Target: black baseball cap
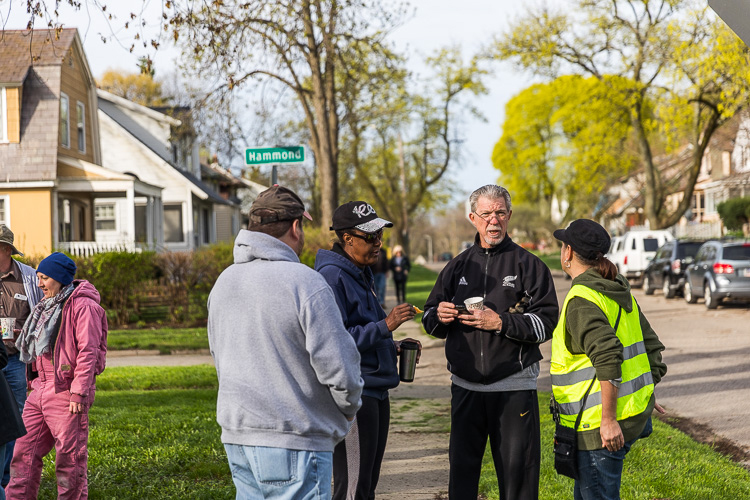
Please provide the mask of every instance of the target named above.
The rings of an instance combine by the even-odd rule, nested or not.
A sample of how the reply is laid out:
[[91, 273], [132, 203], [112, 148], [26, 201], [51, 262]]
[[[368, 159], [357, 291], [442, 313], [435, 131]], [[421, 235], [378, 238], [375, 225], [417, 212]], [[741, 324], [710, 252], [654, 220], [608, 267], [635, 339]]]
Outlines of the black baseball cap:
[[608, 252], [611, 241], [610, 237], [606, 230], [599, 224], [593, 220], [585, 219], [577, 219], [570, 223], [566, 229], [559, 229], [554, 231], [554, 237], [572, 247], [575, 252], [587, 260], [594, 260]]
[[251, 206], [249, 214], [251, 221], [260, 224], [265, 224], [296, 219], [304, 217], [312, 221], [310, 214], [306, 211], [303, 203], [297, 194], [291, 190], [282, 186], [274, 185], [274, 186], [260, 193]]
[[379, 217], [373, 207], [365, 201], [351, 201], [338, 207], [333, 214], [331, 230], [335, 231], [354, 228], [369, 234], [375, 233], [386, 227], [392, 227], [393, 223]]

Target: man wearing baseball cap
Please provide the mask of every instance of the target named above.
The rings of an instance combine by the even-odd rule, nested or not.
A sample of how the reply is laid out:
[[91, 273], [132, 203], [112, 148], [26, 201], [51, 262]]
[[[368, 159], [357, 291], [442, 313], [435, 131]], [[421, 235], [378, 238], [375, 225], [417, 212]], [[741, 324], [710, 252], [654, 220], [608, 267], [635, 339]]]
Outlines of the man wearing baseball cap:
[[[5, 224], [0, 224], [0, 318], [15, 318], [14, 333], [19, 333], [34, 306], [43, 298], [42, 292], [37, 286], [36, 272], [33, 268], [13, 259], [12, 255], [24, 256], [14, 245], [14, 234]], [[22, 412], [27, 398], [26, 365], [20, 361], [14, 338], [3, 339], [3, 343], [8, 355], [7, 365], [2, 370], [11, 388], [20, 413]], [[4, 467], [0, 468], [2, 475], [2, 487], [6, 487], [10, 479], [10, 465], [15, 444], [14, 440], [5, 445]], [[0, 457], [1, 463], [4, 457]]]
[[276, 185], [260, 194], [251, 207], [249, 228], [238, 233], [234, 247], [234, 263], [221, 274], [210, 293], [208, 304], [208, 337], [219, 380], [217, 415], [238, 498], [331, 498], [333, 447], [343, 439], [360, 405], [362, 386], [357, 348], [343, 324], [331, 289], [320, 275], [298, 261], [304, 246], [303, 219], [312, 220], [299, 197], [289, 189]]
[[[396, 363], [400, 342], [393, 339], [392, 332], [415, 315], [414, 307], [407, 303], [399, 304], [387, 315], [381, 306], [374, 289], [374, 277], [371, 268], [378, 260], [382, 245], [384, 228], [393, 227], [392, 223], [379, 217], [372, 205], [363, 201], [351, 201], [338, 207], [334, 213], [331, 227], [338, 239], [331, 250], [318, 250], [315, 267], [332, 288], [346, 327], [355, 341], [361, 355], [364, 386], [361, 409], [345, 441], [339, 444], [334, 451], [334, 500], [373, 498], [387, 441], [390, 414], [389, 391], [400, 383]], [[413, 339], [403, 339], [418, 342]]]

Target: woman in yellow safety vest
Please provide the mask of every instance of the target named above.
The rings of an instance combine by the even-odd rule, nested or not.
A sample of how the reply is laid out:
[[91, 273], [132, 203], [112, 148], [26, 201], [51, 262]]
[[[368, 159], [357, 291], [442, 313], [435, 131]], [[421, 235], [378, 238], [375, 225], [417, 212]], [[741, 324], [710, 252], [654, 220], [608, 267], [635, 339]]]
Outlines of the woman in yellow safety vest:
[[553, 235], [562, 242], [561, 263], [564, 271], [573, 279], [571, 289], [565, 300], [552, 342], [551, 373], [554, 396], [562, 425], [573, 429], [580, 412], [581, 418], [576, 430], [578, 446], [577, 459], [579, 479], [575, 481], [574, 496], [576, 500], [603, 499], [618, 499], [624, 458], [634, 441], [651, 433], [651, 414], [654, 409], [661, 413], [665, 411], [655, 402], [654, 387], [667, 371], [661, 353], [664, 348], [631, 294], [628, 282], [604, 255], [610, 247], [610, 237], [604, 228], [592, 220], [580, 219], [572, 222], [567, 229], [556, 230]]

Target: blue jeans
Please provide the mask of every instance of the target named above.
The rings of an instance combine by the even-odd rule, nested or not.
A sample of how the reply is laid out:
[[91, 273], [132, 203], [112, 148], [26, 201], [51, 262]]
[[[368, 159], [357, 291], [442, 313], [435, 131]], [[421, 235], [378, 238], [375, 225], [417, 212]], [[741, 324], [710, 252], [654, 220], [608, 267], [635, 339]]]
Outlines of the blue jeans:
[[385, 305], [386, 299], [386, 273], [374, 273], [374, 282], [376, 294], [381, 305]]
[[236, 500], [255, 499], [304, 500], [323, 499], [330, 500], [332, 493], [331, 489], [332, 471], [332, 452], [318, 452], [254, 446], [247, 446], [224, 443], [233, 480], [236, 488]]
[[[27, 396], [26, 365], [19, 360], [19, 352], [8, 357], [8, 364], [3, 370], [6, 379], [13, 393], [20, 412], [22, 415]], [[3, 487], [9, 483], [10, 477], [10, 465], [14, 449], [15, 441], [11, 441], [5, 446], [4, 457], [4, 468], [0, 468], [2, 472], [2, 480], [0, 481]], [[0, 496], [0, 500], [4, 498]]]
[[579, 480], [575, 481], [574, 492], [574, 500], [619, 500], [621, 480], [624, 458], [637, 439], [644, 438], [650, 435], [652, 431], [652, 422], [649, 418], [640, 436], [625, 443], [624, 447], [615, 452], [610, 452], [606, 448], [592, 451], [578, 451]]

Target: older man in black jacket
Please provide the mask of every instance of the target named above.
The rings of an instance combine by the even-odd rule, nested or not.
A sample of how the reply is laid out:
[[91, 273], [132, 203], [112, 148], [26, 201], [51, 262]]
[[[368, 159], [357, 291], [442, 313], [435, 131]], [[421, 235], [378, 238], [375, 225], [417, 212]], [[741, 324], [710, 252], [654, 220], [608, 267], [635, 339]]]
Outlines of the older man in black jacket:
[[[558, 304], [551, 273], [542, 261], [513, 242], [507, 234], [507, 226], [512, 214], [510, 194], [500, 186], [488, 185], [476, 190], [470, 197], [471, 213], [469, 217], [477, 232], [474, 245], [450, 261], [440, 274], [426, 303], [423, 323], [427, 332], [446, 341], [445, 349], [452, 380], [449, 495], [451, 499], [476, 499], [483, 454], [489, 437], [502, 500], [538, 499], [540, 459], [539, 411], [536, 386], [541, 356], [539, 344], [551, 339], [558, 316]], [[472, 297], [482, 297], [484, 308], [479, 310], [459, 311], [465, 300]]]

